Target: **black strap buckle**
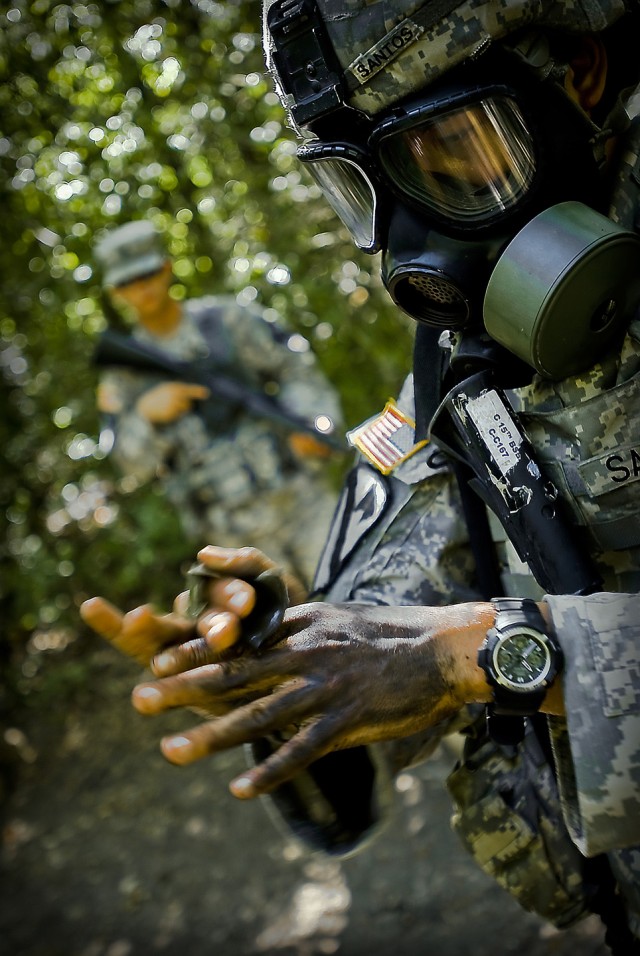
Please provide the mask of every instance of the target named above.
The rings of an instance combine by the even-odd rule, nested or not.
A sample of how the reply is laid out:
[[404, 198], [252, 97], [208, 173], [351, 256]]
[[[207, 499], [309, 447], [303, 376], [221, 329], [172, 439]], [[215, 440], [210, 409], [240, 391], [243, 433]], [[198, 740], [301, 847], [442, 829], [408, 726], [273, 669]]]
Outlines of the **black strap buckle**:
[[267, 23], [274, 45], [273, 60], [281, 86], [292, 102], [287, 104], [295, 122], [301, 125], [310, 123], [343, 106], [345, 87], [340, 66], [314, 0], [278, 0], [270, 8], [267, 14]]

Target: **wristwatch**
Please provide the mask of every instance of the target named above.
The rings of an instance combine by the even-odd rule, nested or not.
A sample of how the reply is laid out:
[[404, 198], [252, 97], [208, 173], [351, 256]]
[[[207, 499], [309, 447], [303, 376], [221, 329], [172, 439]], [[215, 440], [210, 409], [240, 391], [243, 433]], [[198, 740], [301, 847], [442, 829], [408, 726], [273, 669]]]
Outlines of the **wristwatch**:
[[493, 690], [493, 700], [488, 709], [488, 716], [528, 717], [537, 713], [549, 688], [562, 666], [562, 652], [557, 642], [547, 631], [545, 622], [535, 602], [529, 599], [498, 598], [491, 601], [496, 609], [496, 618], [478, 651], [478, 662]]

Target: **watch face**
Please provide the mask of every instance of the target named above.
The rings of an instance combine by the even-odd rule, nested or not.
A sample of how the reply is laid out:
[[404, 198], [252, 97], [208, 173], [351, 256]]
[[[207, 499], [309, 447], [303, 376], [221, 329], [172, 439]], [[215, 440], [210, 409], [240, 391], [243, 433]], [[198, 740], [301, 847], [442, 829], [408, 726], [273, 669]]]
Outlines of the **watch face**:
[[529, 691], [541, 685], [549, 673], [552, 662], [550, 650], [546, 642], [537, 632], [523, 628], [514, 633], [501, 636], [493, 650], [493, 664], [499, 683], [517, 690]]

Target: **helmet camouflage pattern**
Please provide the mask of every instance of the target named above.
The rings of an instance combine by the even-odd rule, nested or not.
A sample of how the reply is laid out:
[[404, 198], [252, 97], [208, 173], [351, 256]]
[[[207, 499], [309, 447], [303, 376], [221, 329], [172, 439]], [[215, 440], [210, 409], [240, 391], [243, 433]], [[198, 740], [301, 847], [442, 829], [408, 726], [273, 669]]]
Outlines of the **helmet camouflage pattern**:
[[[533, 26], [543, 27], [575, 33], [602, 31], [621, 17], [627, 8], [624, 0], [480, 0], [434, 0], [426, 3], [413, 0], [317, 0], [317, 6], [350, 93], [349, 103], [371, 116], [409, 94], [429, 85], [450, 69], [512, 33]], [[267, 13], [276, 0], [264, 0], [264, 35], [267, 63], [285, 107], [291, 106], [283, 92], [271, 55], [273, 46], [267, 25]]]

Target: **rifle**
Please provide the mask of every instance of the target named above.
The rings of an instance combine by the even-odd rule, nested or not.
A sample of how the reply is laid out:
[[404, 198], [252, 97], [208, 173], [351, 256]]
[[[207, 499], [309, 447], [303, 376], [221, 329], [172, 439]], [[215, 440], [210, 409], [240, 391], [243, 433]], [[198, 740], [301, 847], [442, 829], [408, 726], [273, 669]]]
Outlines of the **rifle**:
[[[316, 440], [335, 450], [344, 450], [344, 446], [334, 437], [318, 429], [316, 425], [281, 407], [277, 401], [238, 382], [218, 372], [208, 358], [190, 361], [175, 359], [157, 348], [138, 341], [129, 335], [124, 335], [112, 330], [106, 330], [99, 339], [93, 355], [93, 363], [98, 366], [117, 366], [162, 374], [171, 380], [181, 381], [202, 385], [208, 388], [212, 397], [216, 397], [231, 405], [241, 406], [259, 417], [266, 418], [292, 431], [303, 432], [313, 435]], [[210, 398], [201, 403], [201, 415], [212, 426], [220, 426], [221, 416]]]
[[470, 468], [472, 475], [468, 485], [495, 514], [522, 561], [526, 563], [540, 586], [550, 594], [590, 594], [602, 585], [601, 579], [586, 549], [577, 538], [558, 490], [537, 462], [535, 452], [505, 393], [496, 381], [493, 369], [486, 368], [469, 376], [449, 390], [437, 411], [432, 424], [432, 435], [449, 454]]
[[430, 436], [450, 459], [456, 476], [482, 590], [487, 599], [503, 593], [497, 561], [490, 559], [494, 549], [485, 506], [495, 515], [519, 556], [543, 590], [551, 594], [591, 594], [603, 585], [599, 572], [573, 524], [559, 490], [545, 472], [509, 398], [507, 391], [530, 383], [534, 370], [479, 329], [456, 333], [449, 356], [445, 363], [437, 329], [419, 325], [415, 336], [414, 367], [417, 437]]

